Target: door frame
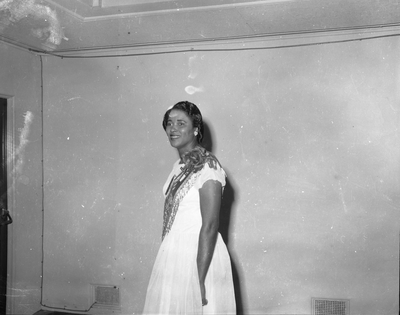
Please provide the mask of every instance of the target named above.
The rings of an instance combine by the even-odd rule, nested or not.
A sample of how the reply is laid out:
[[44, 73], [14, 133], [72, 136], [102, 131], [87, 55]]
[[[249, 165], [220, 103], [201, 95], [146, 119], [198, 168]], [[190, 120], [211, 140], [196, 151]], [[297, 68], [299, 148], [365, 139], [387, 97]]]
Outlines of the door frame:
[[[7, 103], [7, 113], [5, 133], [2, 137], [6, 140], [6, 154], [3, 154], [2, 158], [5, 162], [6, 168], [5, 172], [7, 177], [7, 208], [13, 218], [14, 208], [15, 210], [15, 195], [13, 187], [15, 187], [16, 179], [12, 172], [14, 168], [15, 164], [14, 158], [15, 150], [14, 114], [14, 97], [9, 95], [0, 94], [0, 98], [5, 99]], [[12, 303], [11, 303], [13, 276], [14, 271], [12, 267], [13, 255], [12, 246], [13, 234], [12, 224], [6, 226], [6, 235], [7, 239], [6, 254], [6, 266], [4, 266], [6, 271], [6, 282], [5, 284], [6, 288], [3, 288], [1, 294], [5, 294], [5, 305], [0, 310], [0, 314], [12, 313]]]
[[[0, 154], [1, 163], [0, 174], [0, 196], [1, 194], [0, 203], [0, 209], [8, 210], [7, 193], [8, 189], [7, 178], [7, 105], [8, 103], [6, 98], [0, 98], [0, 136], [2, 140]], [[0, 315], [6, 314], [7, 306], [7, 288], [8, 250], [8, 225], [0, 225]]]

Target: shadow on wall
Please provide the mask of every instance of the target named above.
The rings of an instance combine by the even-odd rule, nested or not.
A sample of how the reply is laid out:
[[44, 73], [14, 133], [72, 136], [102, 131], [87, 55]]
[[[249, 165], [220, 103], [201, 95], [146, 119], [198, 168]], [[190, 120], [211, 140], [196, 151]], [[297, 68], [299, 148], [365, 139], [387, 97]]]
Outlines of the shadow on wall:
[[[220, 218], [219, 231], [226, 245], [229, 250], [229, 242], [231, 223], [231, 218], [234, 204], [235, 200], [235, 190], [233, 186], [227, 171], [226, 167], [223, 168], [227, 174], [226, 184], [224, 189], [224, 193], [220, 213]], [[243, 295], [242, 296], [241, 277], [242, 273], [238, 266], [239, 265], [237, 261], [234, 257], [236, 257], [235, 253], [230, 250], [231, 263], [232, 267], [233, 278], [237, 312], [238, 315], [244, 314]], [[204, 136], [202, 144], [208, 151], [213, 152], [213, 137], [212, 132], [209, 126], [206, 122], [202, 122], [204, 123]]]

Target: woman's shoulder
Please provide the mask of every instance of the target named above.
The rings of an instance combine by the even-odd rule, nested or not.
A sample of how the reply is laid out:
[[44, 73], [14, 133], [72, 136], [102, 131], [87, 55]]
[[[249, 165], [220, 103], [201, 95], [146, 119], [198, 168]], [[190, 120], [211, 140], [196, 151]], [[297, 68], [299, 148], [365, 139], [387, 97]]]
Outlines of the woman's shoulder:
[[219, 161], [216, 156], [212, 153], [204, 149], [204, 156], [205, 156], [204, 160], [204, 164], [209, 166], [209, 168], [217, 170], [220, 169], [222, 169], [222, 167]]
[[190, 164], [195, 165], [195, 167], [202, 167], [207, 164], [212, 168], [216, 169], [218, 165], [219, 166], [221, 167], [221, 166], [217, 158], [214, 154], [204, 148], [204, 147], [198, 146], [192, 150], [186, 157]]
[[226, 180], [226, 174], [219, 161], [216, 156], [212, 153], [204, 149], [203, 153], [204, 157], [204, 160], [202, 170], [201, 183], [203, 183], [209, 180], [214, 180], [218, 181], [223, 185], [221, 186], [225, 186]]
[[201, 170], [208, 169], [218, 171], [223, 169], [219, 161], [214, 154], [208, 151], [204, 147], [198, 146], [186, 154], [184, 158], [186, 168], [193, 170], [195, 174], [196, 173]]

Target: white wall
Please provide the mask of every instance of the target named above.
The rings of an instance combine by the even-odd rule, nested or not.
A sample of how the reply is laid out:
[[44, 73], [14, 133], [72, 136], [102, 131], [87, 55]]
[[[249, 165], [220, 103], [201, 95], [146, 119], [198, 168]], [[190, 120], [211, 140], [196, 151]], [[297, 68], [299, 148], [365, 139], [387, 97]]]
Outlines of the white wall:
[[[168, 143], [161, 126], [161, 120], [166, 108], [178, 101], [186, 99], [199, 105], [211, 132], [213, 152], [218, 156], [229, 176], [224, 212], [229, 213], [223, 227], [236, 272], [239, 308], [244, 314], [310, 314], [312, 297], [346, 298], [351, 300], [351, 314], [398, 314], [398, 261], [399, 149], [398, 38], [379, 40], [286, 49], [233, 52], [196, 52], [151, 56], [99, 59], [63, 59], [44, 57], [43, 165], [44, 177], [44, 219], [42, 223], [41, 182], [40, 58], [2, 44], [0, 48], [1, 58], [0, 94], [14, 95], [15, 143], [23, 124], [23, 114], [29, 109], [35, 116], [26, 151], [23, 171], [17, 179], [11, 236], [11, 298], [12, 314], [32, 314], [39, 309], [42, 241], [41, 230], [44, 221], [43, 304], [51, 308], [84, 310], [90, 307], [90, 283], [120, 285], [122, 314], [140, 313], [153, 262], [159, 245], [162, 225], [162, 201], [161, 188], [177, 156]], [[188, 85], [202, 90], [190, 95], [186, 92]]]
[[[41, 96], [40, 61], [39, 57], [25, 51], [0, 43], [0, 96], [8, 99], [8, 118], [9, 139], [8, 148], [10, 156], [9, 160], [8, 203], [13, 222], [9, 227], [8, 282], [7, 314], [30, 314], [40, 309], [42, 252], [42, 152], [41, 137], [42, 133]], [[25, 117], [28, 112], [32, 114], [31, 121], [25, 122]]]
[[[44, 59], [45, 99], [44, 122], [44, 141], [45, 207], [44, 304], [50, 307], [64, 307], [74, 310], [84, 310], [90, 307], [90, 284], [113, 284], [122, 288], [122, 314], [140, 313], [144, 302], [145, 291], [160, 240], [162, 209], [161, 187], [177, 155], [169, 146], [161, 126], [161, 119], [166, 109], [177, 101], [186, 99], [198, 104], [212, 133], [213, 150], [227, 171], [230, 185], [225, 203], [230, 207], [229, 228], [226, 236], [237, 274], [240, 310], [247, 314], [310, 314], [312, 297], [351, 299], [351, 314], [398, 314], [398, 258], [399, 148], [398, 39], [379, 40], [286, 49], [231, 52], [197, 52], [123, 58], [63, 59], [48, 57]], [[188, 86], [196, 87], [201, 90], [189, 96]]]

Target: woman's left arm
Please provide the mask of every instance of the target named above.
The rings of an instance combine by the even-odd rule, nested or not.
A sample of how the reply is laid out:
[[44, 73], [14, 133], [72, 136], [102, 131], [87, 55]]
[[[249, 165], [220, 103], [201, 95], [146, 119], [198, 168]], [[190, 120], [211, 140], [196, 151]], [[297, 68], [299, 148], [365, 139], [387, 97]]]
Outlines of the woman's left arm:
[[203, 305], [207, 304], [205, 286], [205, 280], [207, 272], [211, 262], [218, 234], [219, 218], [222, 194], [222, 186], [220, 182], [213, 180], [207, 180], [199, 191], [200, 195], [200, 206], [202, 218], [202, 225], [199, 236], [199, 240], [197, 258], [197, 263], [200, 285], [202, 301]]

